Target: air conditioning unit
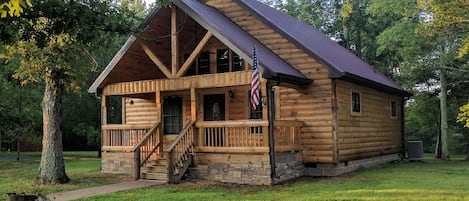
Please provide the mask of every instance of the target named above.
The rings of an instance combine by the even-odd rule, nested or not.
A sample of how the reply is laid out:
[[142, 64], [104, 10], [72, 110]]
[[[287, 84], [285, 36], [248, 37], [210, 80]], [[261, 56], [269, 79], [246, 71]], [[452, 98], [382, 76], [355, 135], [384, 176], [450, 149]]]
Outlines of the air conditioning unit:
[[414, 161], [419, 161], [423, 160], [423, 145], [422, 141], [408, 141], [406, 145], [407, 151], [407, 155], [409, 160]]

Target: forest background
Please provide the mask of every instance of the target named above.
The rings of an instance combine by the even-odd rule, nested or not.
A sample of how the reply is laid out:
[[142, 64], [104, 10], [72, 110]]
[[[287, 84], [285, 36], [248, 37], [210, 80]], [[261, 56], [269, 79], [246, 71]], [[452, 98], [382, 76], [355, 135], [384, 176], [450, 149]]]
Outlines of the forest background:
[[[406, 140], [423, 140], [424, 151], [445, 155], [465, 153], [469, 142], [469, 54], [469, 19], [468, 14], [469, 4], [467, 0], [444, 1], [440, 0], [396, 0], [392, 1], [370, 0], [264, 0], [262, 1], [297, 18], [315, 27], [352, 52], [403, 86], [414, 95], [407, 101], [405, 117]], [[64, 92], [62, 103], [62, 126], [64, 150], [99, 150], [100, 138], [100, 100], [93, 94], [87, 93], [87, 88], [105, 67], [132, 32], [138, 32], [138, 26], [156, 3], [147, 4], [141, 0], [118, 0], [105, 5], [121, 8], [119, 22], [126, 21], [119, 29], [111, 30], [114, 34], [105, 35], [101, 38], [95, 37], [85, 43], [90, 47], [79, 64], [74, 66], [83, 69], [74, 69], [78, 81], [72, 83]], [[17, 46], [22, 35], [20, 18], [27, 18], [28, 9], [38, 8], [33, 0], [20, 7], [26, 15], [17, 16], [7, 13], [1, 15], [0, 22], [0, 56], [0, 86], [0, 149], [14, 151], [40, 147], [43, 132], [41, 102], [46, 84], [41, 79], [24, 81], [25, 70], [18, 67], [21, 61], [8, 54], [8, 46]], [[118, 123], [120, 119], [120, 100], [113, 100], [108, 110], [112, 119], [109, 123]], [[0, 0], [0, 11], [5, 8], [6, 3], [18, 0]], [[79, 38], [76, 40], [87, 40], [87, 38]]]

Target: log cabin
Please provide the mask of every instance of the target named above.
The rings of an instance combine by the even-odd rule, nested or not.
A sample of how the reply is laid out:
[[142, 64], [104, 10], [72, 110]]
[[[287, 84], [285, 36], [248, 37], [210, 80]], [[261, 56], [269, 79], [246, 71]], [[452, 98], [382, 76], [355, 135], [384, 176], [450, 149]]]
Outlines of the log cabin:
[[[102, 172], [131, 174], [136, 178], [160, 180], [164, 182], [178, 182], [184, 175], [194, 178], [233, 183], [259, 185], [271, 185], [301, 176], [335, 176], [361, 168], [380, 164], [399, 159], [404, 149], [404, 102], [412, 94], [314, 28], [255, 0], [175, 0], [168, 6], [156, 6], [139, 28], [139, 32], [130, 36], [126, 42], [88, 90], [101, 98], [102, 120]], [[257, 50], [256, 54], [261, 78], [260, 87], [261, 103], [254, 110], [250, 105], [250, 95], [254, 46]], [[119, 122], [111, 122], [111, 110], [117, 107], [109, 105], [112, 99], [120, 103]]]

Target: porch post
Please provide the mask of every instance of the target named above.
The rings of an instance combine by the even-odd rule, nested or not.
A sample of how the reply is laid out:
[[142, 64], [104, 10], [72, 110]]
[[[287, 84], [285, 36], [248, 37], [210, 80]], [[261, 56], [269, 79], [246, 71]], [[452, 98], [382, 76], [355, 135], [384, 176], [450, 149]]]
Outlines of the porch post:
[[171, 74], [173, 78], [176, 76], [179, 64], [179, 42], [178, 38], [177, 21], [177, 9], [175, 5], [171, 6], [171, 61]]
[[196, 92], [195, 88], [191, 88], [190, 91], [191, 110], [191, 121], [196, 121], [197, 116], [195, 115], [197, 115], [196, 111], [197, 111], [196, 109], [197, 105], [197, 101]]
[[275, 84], [275, 82], [268, 80], [266, 84], [267, 86], [267, 93], [268, 105], [267, 103], [268, 109], [268, 119], [269, 125], [268, 130], [269, 138], [268, 136], [269, 142], [269, 151], [271, 170], [271, 178], [273, 179], [277, 177], [276, 172], [275, 151], [274, 129], [275, 113], [275, 103], [273, 91], [273, 87]]
[[163, 143], [163, 127], [161, 119], [162, 115], [162, 111], [161, 96], [161, 91], [157, 90], [155, 93], [155, 97], [156, 111], [156, 121], [160, 123], [161, 127], [159, 134], [159, 142], [161, 143], [160, 146], [160, 150], [164, 150]]
[[107, 96], [103, 94], [101, 96], [101, 136], [100, 141], [101, 141], [98, 154], [101, 159], [102, 155], [102, 149], [105, 140], [110, 140], [105, 138], [106, 134], [102, 128], [102, 126], [107, 124]]
[[107, 96], [105, 95], [101, 95], [101, 123], [102, 125], [106, 125], [107, 123]]

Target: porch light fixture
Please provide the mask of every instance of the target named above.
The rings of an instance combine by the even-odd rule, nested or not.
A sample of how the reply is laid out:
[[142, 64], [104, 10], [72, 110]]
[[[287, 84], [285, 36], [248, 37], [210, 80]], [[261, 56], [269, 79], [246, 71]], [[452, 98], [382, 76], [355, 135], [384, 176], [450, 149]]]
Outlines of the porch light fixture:
[[232, 99], [234, 98], [234, 93], [231, 88], [228, 92], [228, 96]]

